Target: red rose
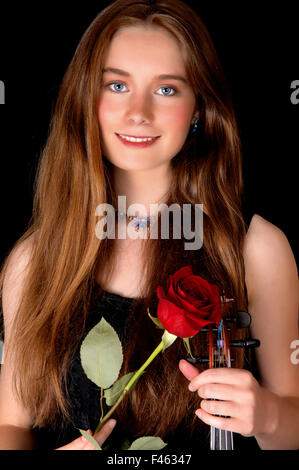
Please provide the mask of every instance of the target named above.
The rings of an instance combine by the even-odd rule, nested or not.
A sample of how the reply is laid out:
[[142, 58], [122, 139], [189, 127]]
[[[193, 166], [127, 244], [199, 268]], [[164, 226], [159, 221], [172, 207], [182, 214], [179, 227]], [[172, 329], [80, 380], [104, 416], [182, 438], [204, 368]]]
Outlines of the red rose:
[[193, 274], [191, 266], [187, 266], [178, 270], [175, 274], [170, 276], [167, 281], [166, 293], [162, 287], [158, 285], [157, 294], [159, 301], [157, 311], [157, 315], [163, 326], [168, 332], [182, 338], [192, 337], [196, 334], [205, 326], [212, 323], [219, 324], [222, 318], [221, 296], [219, 286], [210, 283], [201, 277]]

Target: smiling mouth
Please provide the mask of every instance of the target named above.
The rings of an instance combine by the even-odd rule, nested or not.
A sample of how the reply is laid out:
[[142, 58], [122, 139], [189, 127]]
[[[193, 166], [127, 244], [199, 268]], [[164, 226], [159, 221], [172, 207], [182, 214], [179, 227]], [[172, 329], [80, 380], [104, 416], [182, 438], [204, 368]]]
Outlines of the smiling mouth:
[[120, 139], [127, 142], [138, 143], [152, 143], [156, 141], [160, 136], [155, 137], [147, 136], [132, 136], [121, 134], [116, 134]]

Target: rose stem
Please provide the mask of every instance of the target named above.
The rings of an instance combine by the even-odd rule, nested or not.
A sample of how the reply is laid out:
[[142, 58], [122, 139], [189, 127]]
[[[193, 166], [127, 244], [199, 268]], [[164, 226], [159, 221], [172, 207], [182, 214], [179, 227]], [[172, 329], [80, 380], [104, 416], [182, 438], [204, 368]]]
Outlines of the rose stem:
[[107, 420], [108, 420], [124, 397], [130, 390], [133, 385], [138, 379], [142, 373], [146, 368], [152, 361], [161, 351], [163, 348], [163, 341], [160, 342], [160, 343], [149, 357], [141, 367], [135, 373], [131, 379], [125, 387], [122, 393], [118, 399], [109, 411], [99, 423], [95, 431], [95, 433], [99, 432], [99, 431]]

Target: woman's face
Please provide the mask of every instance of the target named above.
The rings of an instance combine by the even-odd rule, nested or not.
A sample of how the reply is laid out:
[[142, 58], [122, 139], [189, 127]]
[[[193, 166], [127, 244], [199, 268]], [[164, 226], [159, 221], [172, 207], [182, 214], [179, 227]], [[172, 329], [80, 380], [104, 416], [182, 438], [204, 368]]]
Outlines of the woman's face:
[[[98, 113], [103, 155], [115, 166], [124, 170], [147, 170], [163, 166], [168, 167], [171, 160], [180, 150], [185, 142], [196, 108], [196, 99], [192, 89], [187, 81], [183, 55], [175, 38], [165, 30], [161, 28], [134, 27], [121, 28], [114, 36], [109, 48], [104, 66], [103, 79], [98, 109]], [[125, 136], [136, 138], [153, 138], [150, 145], [126, 140]]]

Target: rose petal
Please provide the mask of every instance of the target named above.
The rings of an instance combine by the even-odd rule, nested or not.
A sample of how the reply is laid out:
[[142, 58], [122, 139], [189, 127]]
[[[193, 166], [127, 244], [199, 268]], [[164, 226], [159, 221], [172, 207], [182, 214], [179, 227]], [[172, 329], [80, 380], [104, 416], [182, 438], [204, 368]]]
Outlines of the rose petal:
[[166, 295], [164, 291], [163, 287], [159, 286], [157, 288], [157, 295], [159, 299], [166, 299]]
[[181, 280], [193, 275], [192, 269], [191, 265], [184, 267], [179, 269], [175, 274], [171, 276], [173, 284], [176, 286], [178, 282], [182, 281]]
[[159, 319], [166, 330], [175, 335], [184, 338], [193, 336], [201, 330], [206, 325], [212, 323], [220, 323], [222, 316], [222, 305], [219, 286], [216, 283], [212, 284], [202, 277], [193, 274], [191, 265], [180, 269], [167, 279], [166, 288], [166, 292], [160, 285], [157, 289], [157, 295], [159, 299], [157, 314]]
[[219, 312], [219, 309], [214, 311], [208, 318], [191, 313], [177, 307], [172, 303], [162, 299], [158, 306], [157, 314], [159, 319], [166, 330], [175, 335], [183, 338], [193, 336], [199, 332], [202, 328], [208, 324], [217, 322], [221, 320], [221, 316]]
[[[180, 337], [184, 337], [193, 336], [194, 330], [192, 329], [190, 334], [190, 328], [185, 318], [185, 314], [184, 310], [177, 307], [172, 303], [166, 300], [161, 300], [158, 305], [157, 314], [158, 317], [164, 327], [168, 332]], [[183, 335], [187, 334], [187, 336]]]

